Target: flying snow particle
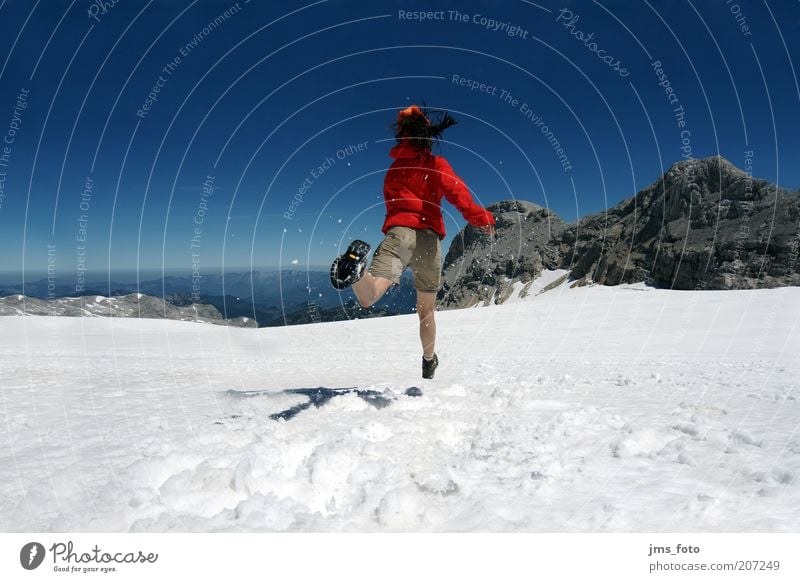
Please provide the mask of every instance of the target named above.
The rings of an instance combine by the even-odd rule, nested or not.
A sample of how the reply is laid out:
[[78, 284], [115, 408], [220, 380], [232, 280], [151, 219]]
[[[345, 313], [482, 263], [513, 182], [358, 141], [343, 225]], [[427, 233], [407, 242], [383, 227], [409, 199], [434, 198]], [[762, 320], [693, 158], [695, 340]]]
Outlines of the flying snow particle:
[[295, 265], [299, 263], [298, 259], [295, 259], [290, 262], [292, 263], [290, 264]]

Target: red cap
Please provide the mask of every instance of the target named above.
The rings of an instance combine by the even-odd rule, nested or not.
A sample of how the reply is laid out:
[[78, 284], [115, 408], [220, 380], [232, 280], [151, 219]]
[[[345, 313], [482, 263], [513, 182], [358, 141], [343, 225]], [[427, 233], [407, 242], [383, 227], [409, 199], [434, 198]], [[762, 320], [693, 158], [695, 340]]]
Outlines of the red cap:
[[403, 118], [407, 117], [416, 116], [422, 116], [429, 125], [431, 123], [424, 114], [420, 108], [420, 107], [415, 104], [400, 111], [398, 115], [398, 123], [402, 122]]

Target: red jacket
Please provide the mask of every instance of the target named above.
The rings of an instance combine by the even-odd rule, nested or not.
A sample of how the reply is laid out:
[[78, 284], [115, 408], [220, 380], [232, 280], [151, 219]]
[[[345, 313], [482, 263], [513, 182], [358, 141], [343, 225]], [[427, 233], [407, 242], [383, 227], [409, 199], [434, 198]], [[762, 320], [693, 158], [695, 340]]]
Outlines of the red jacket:
[[406, 142], [392, 147], [389, 155], [395, 159], [387, 172], [384, 183], [384, 193], [386, 208], [386, 218], [381, 231], [385, 234], [392, 226], [403, 226], [415, 228], [431, 228], [443, 239], [446, 235], [441, 208], [441, 200], [443, 196], [456, 207], [470, 224], [477, 227], [496, 224], [492, 213], [473, 202], [470, 192], [461, 179], [457, 176], [448, 162], [442, 157], [419, 151]]

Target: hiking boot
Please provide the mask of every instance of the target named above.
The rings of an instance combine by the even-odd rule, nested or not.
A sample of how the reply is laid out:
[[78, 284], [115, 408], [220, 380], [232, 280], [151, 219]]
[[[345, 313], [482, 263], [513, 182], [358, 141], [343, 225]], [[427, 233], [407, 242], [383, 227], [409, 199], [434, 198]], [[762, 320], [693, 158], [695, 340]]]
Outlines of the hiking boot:
[[330, 274], [331, 283], [333, 287], [339, 290], [345, 289], [360, 279], [364, 272], [367, 260], [367, 256], [371, 248], [369, 244], [363, 241], [358, 240], [354, 240], [349, 246], [346, 252], [335, 259], [331, 267]]
[[422, 362], [422, 377], [425, 379], [433, 379], [435, 371], [438, 365], [438, 356], [434, 353], [432, 360], [427, 360], [423, 355]]

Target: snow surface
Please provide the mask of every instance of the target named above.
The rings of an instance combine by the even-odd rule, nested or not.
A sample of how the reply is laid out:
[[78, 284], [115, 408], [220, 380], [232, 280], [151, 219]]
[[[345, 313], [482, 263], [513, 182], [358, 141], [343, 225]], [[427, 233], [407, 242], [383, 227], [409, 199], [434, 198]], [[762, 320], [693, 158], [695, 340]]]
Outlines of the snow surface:
[[[654, 290], [641, 286], [561, 288], [511, 304], [437, 313], [439, 368], [433, 381], [421, 380], [416, 315], [256, 330], [219, 327], [177, 321], [106, 318], [4, 317], [0, 323], [0, 531], [773, 531], [800, 532], [800, 406], [798, 402], [800, 289], [697, 292]], [[402, 390], [422, 386], [422, 398], [401, 397], [380, 410], [353, 394], [337, 397], [321, 408], [305, 410], [288, 422], [269, 420], [268, 415], [303, 400], [294, 396], [231, 397], [226, 390], [276, 390], [320, 386]]]

